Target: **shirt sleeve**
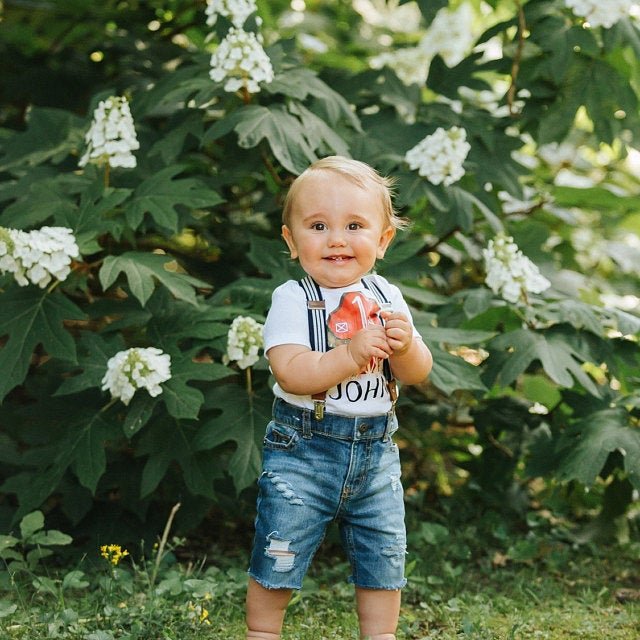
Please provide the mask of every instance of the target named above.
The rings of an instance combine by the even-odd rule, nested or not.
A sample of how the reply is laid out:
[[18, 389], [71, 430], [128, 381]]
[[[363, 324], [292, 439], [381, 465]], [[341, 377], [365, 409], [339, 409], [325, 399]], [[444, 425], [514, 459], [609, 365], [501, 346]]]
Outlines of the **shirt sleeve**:
[[303, 290], [296, 281], [291, 280], [276, 288], [272, 295], [272, 303], [265, 322], [264, 331], [264, 351], [266, 355], [270, 348], [284, 344], [297, 344], [310, 347], [308, 320], [308, 314], [306, 306], [306, 298]]

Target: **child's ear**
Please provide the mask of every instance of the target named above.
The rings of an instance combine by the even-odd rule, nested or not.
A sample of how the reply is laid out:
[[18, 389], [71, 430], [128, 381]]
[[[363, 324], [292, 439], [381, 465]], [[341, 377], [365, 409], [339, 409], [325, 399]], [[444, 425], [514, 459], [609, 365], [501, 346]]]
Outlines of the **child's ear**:
[[285, 225], [283, 225], [281, 231], [282, 229], [282, 236], [286, 243], [289, 249], [291, 258], [295, 260], [298, 256], [298, 252], [293, 239], [293, 236], [290, 229]]
[[382, 233], [379, 240], [377, 251], [377, 258], [380, 259], [384, 258], [386, 251], [389, 246], [395, 235], [395, 230], [392, 226], [388, 226]]

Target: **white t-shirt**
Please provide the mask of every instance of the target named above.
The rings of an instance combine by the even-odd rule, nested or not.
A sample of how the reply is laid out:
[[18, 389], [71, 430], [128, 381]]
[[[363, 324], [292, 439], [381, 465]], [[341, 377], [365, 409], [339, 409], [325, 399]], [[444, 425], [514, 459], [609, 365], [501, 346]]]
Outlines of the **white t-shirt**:
[[[363, 372], [340, 383], [326, 392], [326, 412], [349, 416], [366, 416], [381, 415], [390, 411], [392, 404], [383, 370], [382, 361], [372, 361]], [[380, 308], [372, 292], [359, 282], [348, 287], [336, 289], [320, 288], [324, 299], [328, 326], [327, 338], [330, 347], [347, 342], [353, 333], [370, 323], [381, 324], [378, 315]], [[264, 327], [264, 350], [267, 355], [270, 348], [285, 344], [296, 344], [311, 348], [308, 319], [307, 301], [304, 291], [297, 281], [291, 280], [275, 289], [272, 296], [272, 303]], [[409, 309], [399, 289], [380, 276], [374, 275], [367, 277], [373, 279], [391, 303], [391, 310], [406, 314], [413, 326]], [[273, 389], [275, 395], [296, 406], [313, 409], [312, 396], [299, 396], [285, 392], [276, 382]], [[414, 326], [414, 337], [420, 337]]]

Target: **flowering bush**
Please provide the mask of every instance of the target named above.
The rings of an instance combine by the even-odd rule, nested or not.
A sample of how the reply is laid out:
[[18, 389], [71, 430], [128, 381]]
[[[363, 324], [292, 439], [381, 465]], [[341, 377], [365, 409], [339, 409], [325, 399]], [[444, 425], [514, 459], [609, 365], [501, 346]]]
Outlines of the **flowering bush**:
[[235, 92], [244, 87], [249, 93], [256, 93], [260, 91], [260, 83], [270, 83], [274, 78], [273, 68], [270, 60], [259, 41], [255, 33], [232, 27], [212, 56], [210, 62], [211, 68], [209, 77], [216, 82], [221, 82], [226, 79], [224, 86], [226, 92]]
[[120, 399], [127, 406], [137, 389], [146, 388], [150, 396], [155, 397], [162, 393], [161, 383], [165, 382], [171, 378], [171, 357], [155, 347], [142, 348], [134, 347], [118, 353], [107, 361], [107, 371], [102, 380], [102, 389], [110, 391], [112, 397]]
[[46, 287], [54, 277], [61, 282], [66, 279], [70, 272], [72, 258], [79, 258], [79, 250], [74, 236], [71, 229], [60, 227], [50, 227], [46, 226], [37, 231], [25, 232], [20, 230], [0, 228], [0, 273], [11, 273], [20, 286], [27, 286], [30, 282], [42, 288]]
[[251, 366], [257, 362], [259, 358], [259, 351], [263, 346], [263, 325], [254, 320], [253, 318], [244, 316], [238, 316], [233, 321], [228, 332], [227, 345], [227, 351], [224, 359], [226, 363], [235, 361], [241, 369], [245, 369]]
[[418, 170], [419, 175], [426, 177], [433, 184], [451, 185], [461, 179], [465, 172], [463, 166], [465, 160], [470, 149], [470, 145], [466, 140], [466, 131], [462, 128], [454, 126], [448, 130], [440, 127], [432, 134], [427, 136], [405, 154], [405, 160], [412, 170]]
[[540, 274], [538, 267], [525, 256], [514, 242], [512, 237], [499, 233], [495, 238], [489, 241], [487, 248], [483, 250], [486, 270], [486, 283], [496, 294], [500, 295], [509, 302], [516, 303], [522, 300], [526, 300], [529, 293], [541, 293], [550, 287], [550, 282]]
[[79, 166], [83, 167], [89, 163], [101, 165], [107, 164], [112, 167], [134, 168], [136, 164], [136, 159], [132, 152], [140, 148], [127, 98], [114, 96], [100, 102], [94, 112], [92, 123], [85, 136], [86, 149], [79, 161]]

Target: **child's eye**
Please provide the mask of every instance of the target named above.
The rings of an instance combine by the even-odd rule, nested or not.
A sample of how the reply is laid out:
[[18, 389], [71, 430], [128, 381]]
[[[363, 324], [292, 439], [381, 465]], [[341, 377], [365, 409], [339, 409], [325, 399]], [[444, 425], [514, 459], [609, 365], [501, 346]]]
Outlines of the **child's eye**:
[[351, 224], [350, 222], [347, 228], [351, 231], [355, 231], [361, 228], [362, 228], [362, 224], [356, 222], [352, 222]]
[[311, 229], [318, 231], [322, 231], [326, 230], [326, 226], [325, 224], [320, 222], [316, 222], [311, 225]]

